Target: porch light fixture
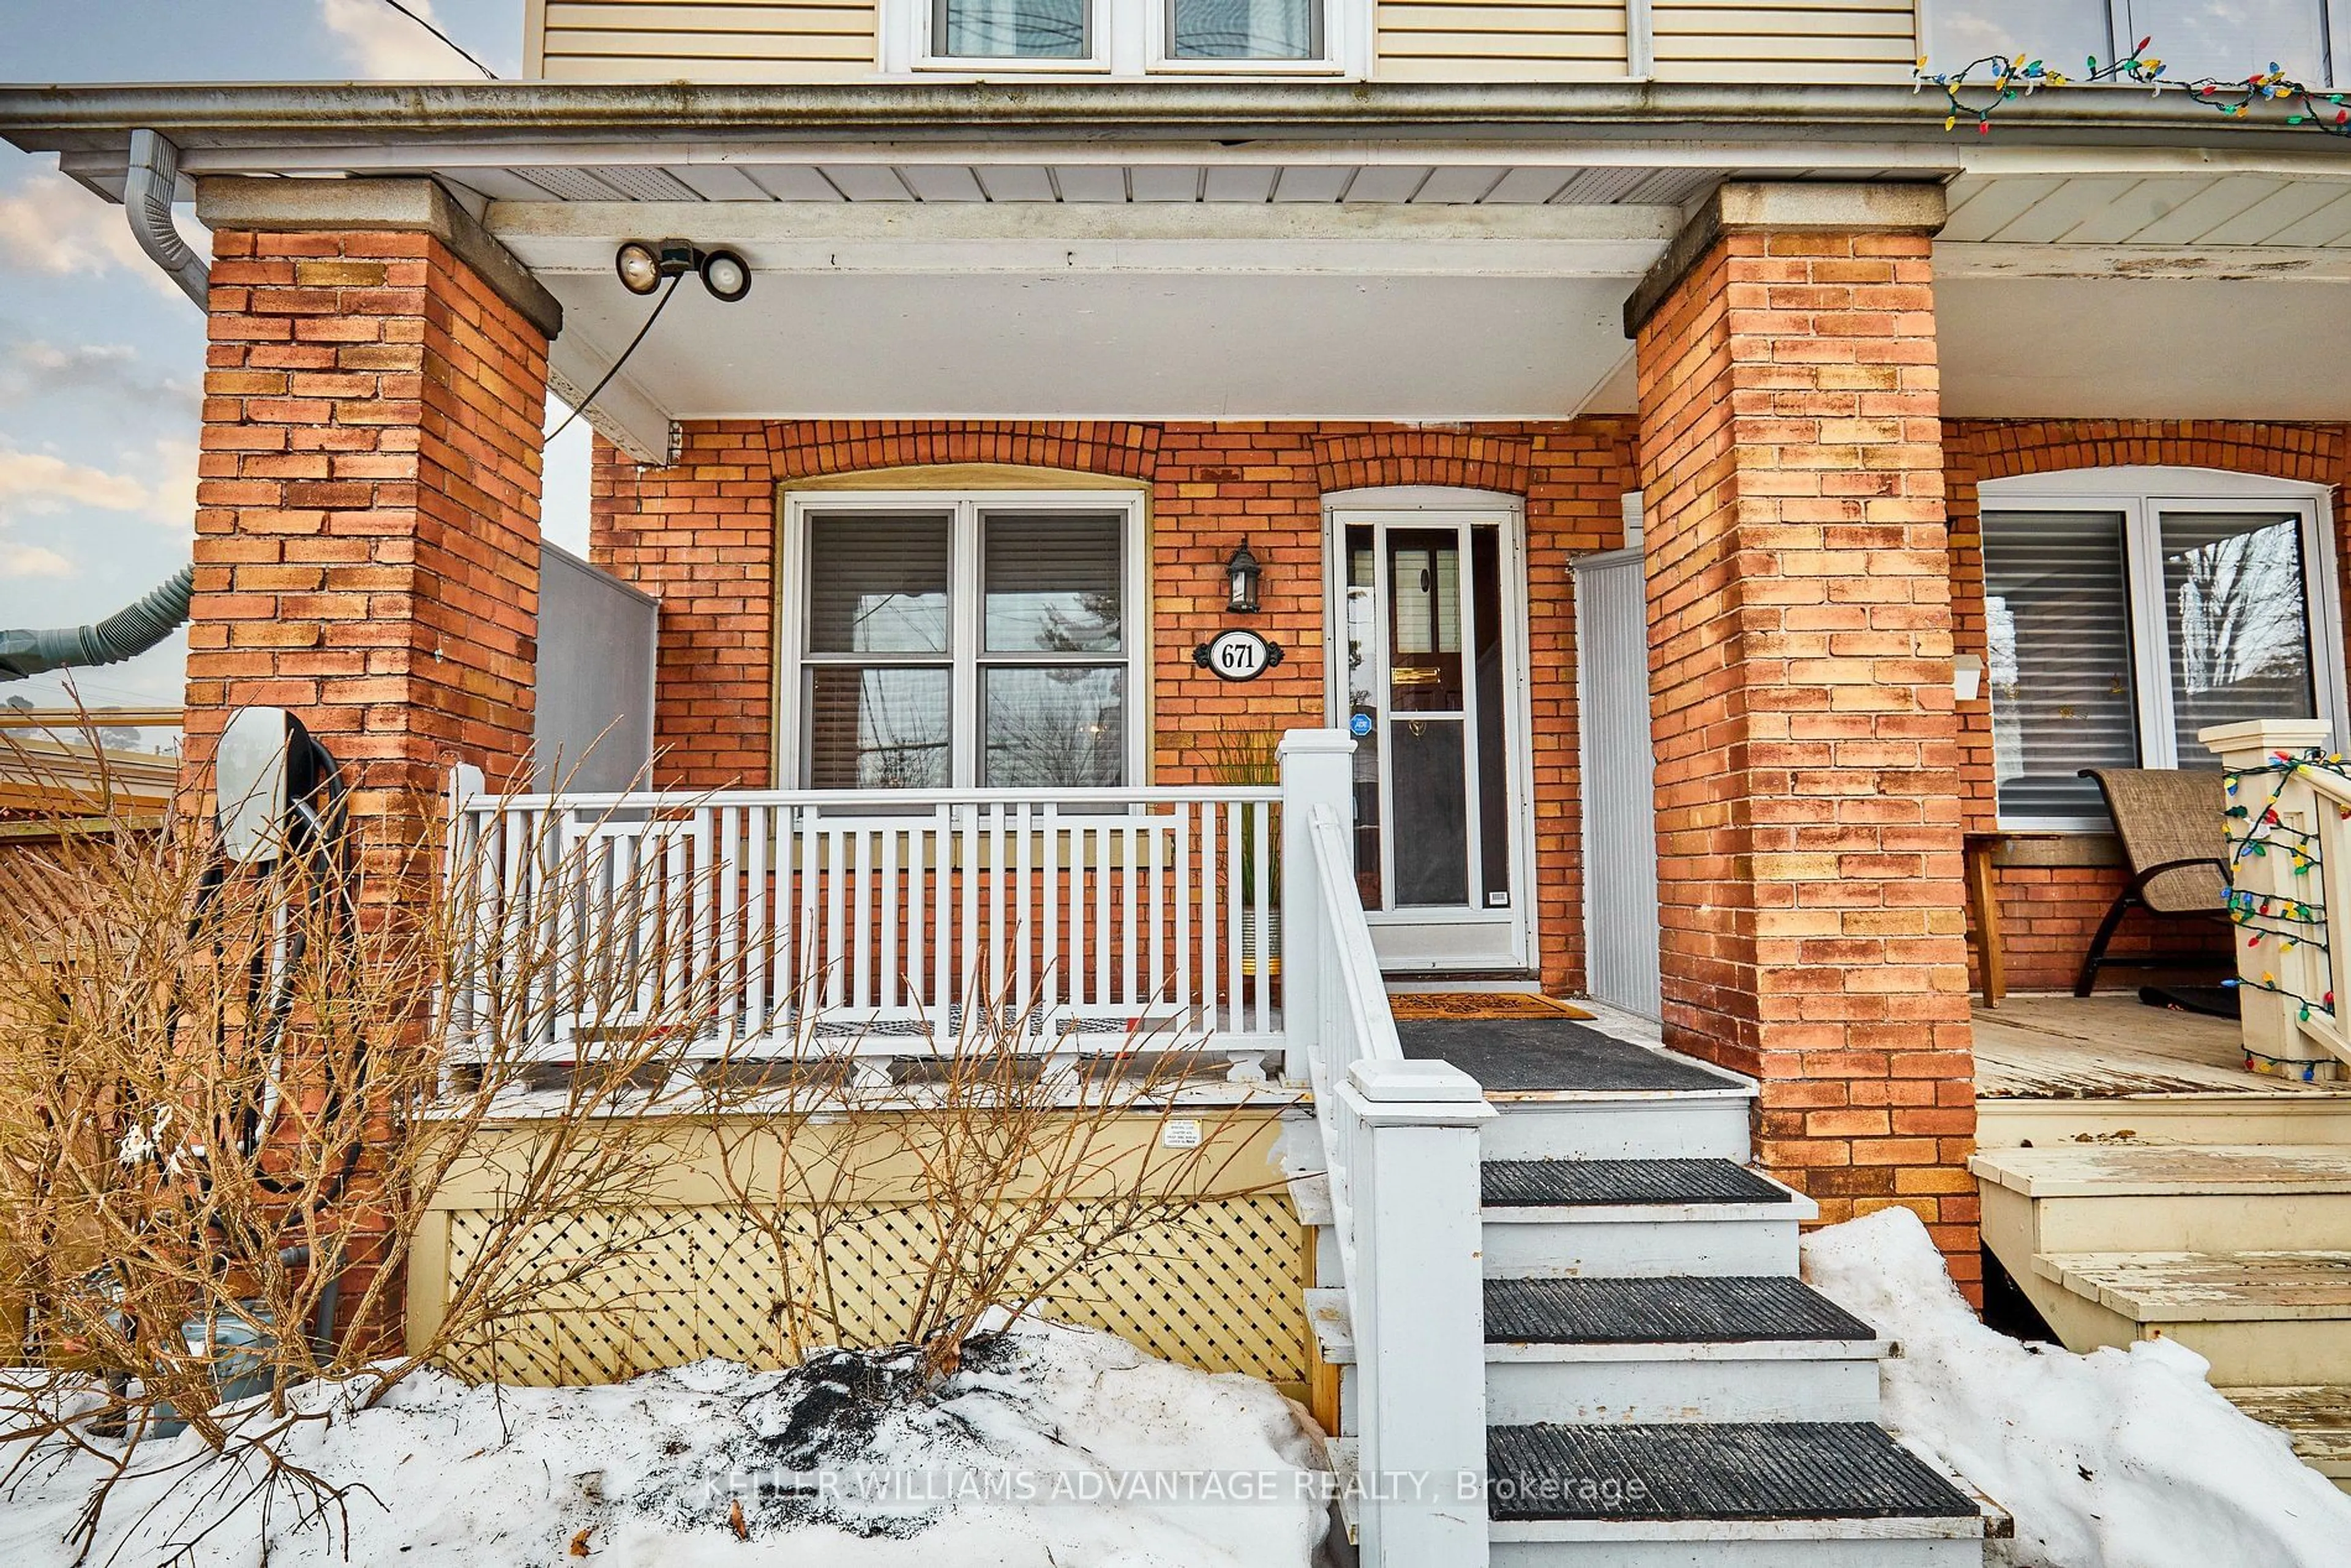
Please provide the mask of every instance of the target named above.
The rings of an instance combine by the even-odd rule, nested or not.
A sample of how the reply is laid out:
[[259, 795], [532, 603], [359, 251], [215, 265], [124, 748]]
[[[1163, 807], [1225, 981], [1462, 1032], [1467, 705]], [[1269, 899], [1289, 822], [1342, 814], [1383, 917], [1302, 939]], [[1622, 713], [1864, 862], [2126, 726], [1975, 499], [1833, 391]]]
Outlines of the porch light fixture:
[[1229, 586], [1228, 612], [1238, 614], [1256, 613], [1259, 609], [1259, 586], [1262, 569], [1244, 540], [1236, 549], [1227, 564], [1226, 570]]
[[666, 281], [698, 272], [711, 296], [726, 303], [742, 299], [749, 290], [752, 274], [747, 262], [737, 253], [724, 248], [705, 251], [681, 238], [668, 238], [654, 242], [633, 240], [622, 243], [615, 254], [615, 270], [624, 287], [636, 296], [653, 295]]

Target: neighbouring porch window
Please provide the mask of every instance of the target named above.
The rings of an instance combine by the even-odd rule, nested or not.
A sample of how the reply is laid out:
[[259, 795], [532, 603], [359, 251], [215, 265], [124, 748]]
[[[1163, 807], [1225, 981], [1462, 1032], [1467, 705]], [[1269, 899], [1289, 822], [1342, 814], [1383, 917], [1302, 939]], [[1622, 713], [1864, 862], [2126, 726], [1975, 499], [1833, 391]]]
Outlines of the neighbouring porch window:
[[1959, 0], [1935, 5], [1928, 15], [1927, 51], [1930, 70], [1949, 72], [1983, 57], [2027, 55], [2071, 76], [2080, 76], [2086, 58], [2093, 56], [2103, 65], [2123, 57], [2143, 37], [2151, 39], [2148, 55], [2163, 61], [2166, 77], [2241, 81], [2276, 64], [2294, 78], [2318, 86], [2333, 81], [2327, 0]]
[[815, 789], [1081, 788], [1124, 786], [1140, 767], [1133, 695], [1140, 679], [1135, 620], [1140, 503], [1127, 496], [796, 497], [788, 508], [788, 547], [797, 566], [788, 606], [798, 606], [797, 652], [784, 675], [800, 782]]
[[2300, 497], [2094, 494], [2077, 494], [1986, 496], [1982, 512], [1990, 687], [1999, 813], [2008, 824], [2103, 826], [2095, 787], [2078, 771], [2099, 767], [2217, 768], [2196, 735], [2204, 727], [2246, 719], [2331, 716], [2335, 656], [2318, 589], [2325, 582], [2317, 501]]

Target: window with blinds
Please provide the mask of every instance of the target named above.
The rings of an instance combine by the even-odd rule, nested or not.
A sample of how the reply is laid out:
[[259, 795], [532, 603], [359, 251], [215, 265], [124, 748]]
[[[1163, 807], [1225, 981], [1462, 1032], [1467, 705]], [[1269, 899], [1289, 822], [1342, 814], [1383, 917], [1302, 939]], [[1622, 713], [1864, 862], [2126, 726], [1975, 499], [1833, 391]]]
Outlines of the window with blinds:
[[1994, 715], [1995, 769], [2001, 813], [2029, 816], [2074, 815], [2099, 810], [2095, 786], [2076, 775], [2084, 767], [2136, 766], [2138, 755], [2134, 665], [2123, 513], [2017, 512], [1983, 516], [1988, 640], [1987, 667]]
[[787, 512], [796, 550], [802, 630], [785, 688], [797, 701], [798, 774], [807, 786], [819, 789], [1082, 788], [1122, 786], [1136, 765], [1137, 739], [1131, 702], [1139, 652], [1131, 631], [1139, 501], [1130, 497], [1040, 498], [978, 496], [793, 500]]
[[[2255, 480], [2242, 496], [2175, 498], [2153, 493], [2094, 495], [2077, 481], [2063, 497], [1986, 497], [1982, 515], [1988, 668], [2000, 818], [2011, 825], [2103, 826], [2105, 813], [2085, 768], [2217, 768], [2198, 731], [2243, 719], [2314, 717], [2333, 711], [2330, 660], [2318, 656], [2312, 606], [2318, 509], [2307, 500], [2263, 504]], [[2179, 470], [2112, 471], [2165, 476]]]

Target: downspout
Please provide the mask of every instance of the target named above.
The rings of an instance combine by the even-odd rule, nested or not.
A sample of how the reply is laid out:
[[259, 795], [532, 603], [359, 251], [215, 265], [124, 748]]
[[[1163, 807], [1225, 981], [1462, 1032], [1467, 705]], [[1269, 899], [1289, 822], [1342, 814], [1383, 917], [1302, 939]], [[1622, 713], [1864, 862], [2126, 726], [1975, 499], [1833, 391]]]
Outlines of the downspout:
[[200, 308], [208, 308], [208, 265], [194, 253], [177, 229], [171, 215], [178, 186], [178, 151], [172, 141], [153, 131], [141, 129], [131, 131], [123, 204], [131, 231], [143, 251], [163, 269]]
[[94, 623], [78, 627], [40, 631], [0, 631], [0, 682], [21, 679], [61, 668], [110, 664], [131, 658], [158, 644], [188, 619], [193, 582], [192, 563], [136, 602]]

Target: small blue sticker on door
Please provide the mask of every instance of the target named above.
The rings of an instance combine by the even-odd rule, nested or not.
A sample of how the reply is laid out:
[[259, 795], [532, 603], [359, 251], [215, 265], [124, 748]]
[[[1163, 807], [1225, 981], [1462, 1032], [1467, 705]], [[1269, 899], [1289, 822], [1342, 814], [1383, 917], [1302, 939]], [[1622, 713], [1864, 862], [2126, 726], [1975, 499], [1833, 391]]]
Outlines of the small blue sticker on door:
[[1358, 738], [1366, 737], [1371, 735], [1374, 726], [1373, 717], [1367, 714], [1358, 713], [1351, 716], [1349, 730], [1353, 736]]

